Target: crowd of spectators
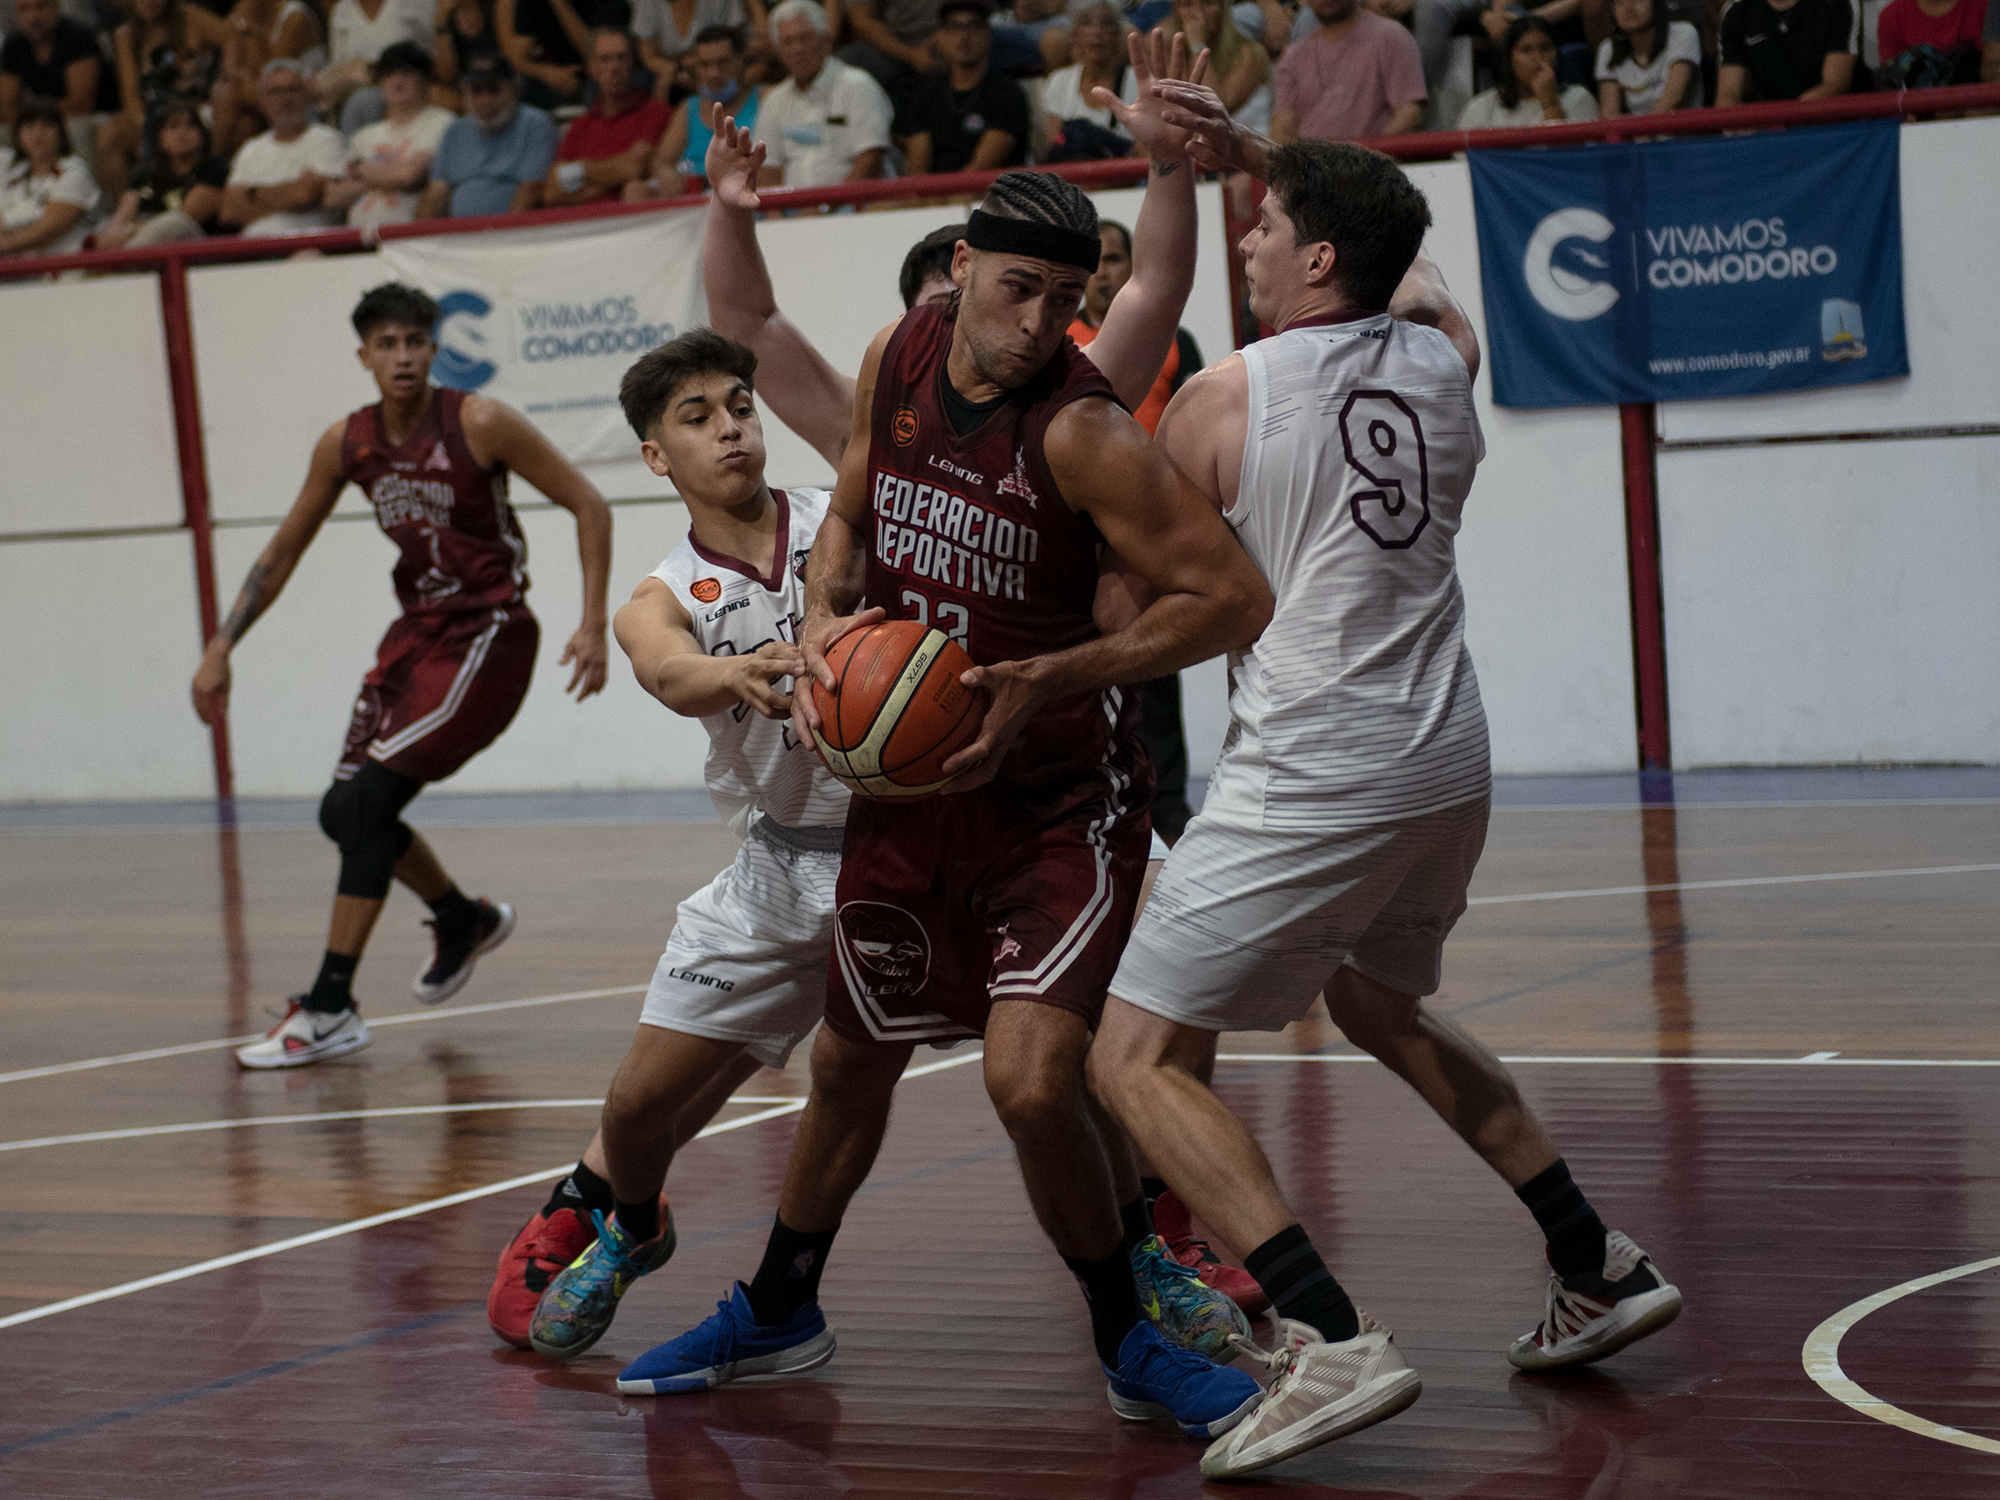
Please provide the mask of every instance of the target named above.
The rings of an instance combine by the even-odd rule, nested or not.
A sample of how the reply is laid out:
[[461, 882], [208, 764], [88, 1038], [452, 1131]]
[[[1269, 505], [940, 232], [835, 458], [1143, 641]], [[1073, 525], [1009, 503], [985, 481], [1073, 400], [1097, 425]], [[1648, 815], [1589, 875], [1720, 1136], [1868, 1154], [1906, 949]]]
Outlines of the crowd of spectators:
[[1278, 139], [1372, 137], [1417, 130], [1499, 128], [2000, 78], [2000, 0], [1299, 0], [1017, 0], [1004, 12], [990, 0], [608, 0], [0, 0], [0, 254], [55, 254], [231, 233], [259, 236], [675, 195], [700, 187], [709, 104], [730, 111], [767, 149], [764, 184], [794, 186], [1121, 156], [1136, 149], [1100, 96], [1135, 97], [1125, 35], [1163, 24], [1211, 51], [1208, 80], [1237, 119]]

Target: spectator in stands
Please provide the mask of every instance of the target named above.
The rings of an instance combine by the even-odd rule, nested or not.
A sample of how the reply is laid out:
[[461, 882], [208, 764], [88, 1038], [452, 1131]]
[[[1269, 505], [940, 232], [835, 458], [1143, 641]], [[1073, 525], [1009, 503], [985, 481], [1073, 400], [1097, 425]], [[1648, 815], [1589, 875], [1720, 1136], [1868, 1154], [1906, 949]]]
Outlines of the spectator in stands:
[[1613, 14], [1616, 30], [1598, 49], [1596, 61], [1600, 114], [1604, 117], [1651, 114], [1704, 105], [1700, 37], [1694, 24], [1670, 19], [1661, 0], [1613, 0]]
[[556, 133], [552, 118], [543, 110], [521, 103], [516, 73], [503, 53], [478, 58], [467, 64], [460, 79], [467, 115], [447, 127], [431, 166], [432, 181], [421, 196], [418, 218], [485, 216], [524, 211], [540, 207], [544, 181], [555, 155]]
[[0, 148], [0, 256], [69, 254], [82, 248], [89, 229], [89, 217], [100, 201], [100, 191], [83, 159], [70, 152], [63, 106], [53, 99], [27, 95], [17, 106], [14, 147]]
[[1721, 16], [1721, 61], [1717, 91], [1717, 106], [1728, 107], [1753, 100], [1772, 101], [1835, 97], [1849, 92], [1859, 46], [1857, 12], [1850, 0], [1737, 0]]
[[1168, 27], [1186, 36], [1190, 57], [1206, 46], [1211, 52], [1208, 80], [1237, 124], [1267, 135], [1271, 126], [1273, 93], [1271, 58], [1260, 44], [1249, 39], [1239, 30], [1233, 8], [1222, 0], [1176, 0]]
[[830, 55], [829, 21], [815, 0], [784, 0], [770, 15], [778, 55], [789, 76], [762, 100], [753, 135], [768, 150], [759, 185], [805, 187], [882, 177], [893, 115], [888, 97], [869, 74]]
[[1039, 54], [1042, 72], [1051, 73], [1073, 62], [1069, 16], [1065, 0], [1015, 0], [1011, 10], [1011, 19], [994, 25], [996, 47], [1003, 55], [1022, 58], [1026, 64], [1020, 71], [1032, 69], [1035, 56]]
[[717, 106], [733, 117], [739, 127], [753, 130], [764, 91], [762, 86], [745, 83], [746, 51], [741, 33], [733, 26], [715, 25], [698, 32], [691, 50], [697, 92], [681, 102], [655, 148], [646, 177], [627, 184], [623, 194], [626, 201], [678, 196], [704, 181], [705, 153], [714, 133], [701, 117], [704, 107]]
[[1026, 94], [1016, 80], [990, 67], [992, 42], [989, 0], [942, 0], [935, 47], [949, 68], [922, 81], [897, 120], [908, 175], [994, 170], [1023, 164], [1031, 130]]
[[907, 253], [899, 273], [899, 289], [906, 311], [916, 307], [947, 303], [956, 290], [951, 273], [957, 243], [964, 237], [965, 227], [961, 222], [943, 226], [929, 233]]
[[1101, 86], [1130, 104], [1136, 99], [1137, 78], [1128, 65], [1125, 40], [1126, 24], [1114, 0], [1071, 0], [1068, 13], [1071, 54], [1076, 60], [1046, 77], [1042, 100], [1049, 119], [1049, 160], [1079, 160], [1127, 155], [1132, 142], [1112, 111], [1096, 102], [1095, 89]]
[[1586, 89], [1573, 85], [1564, 88], [1559, 78], [1557, 45], [1550, 25], [1538, 17], [1526, 14], [1513, 20], [1491, 59], [1496, 85], [1474, 96], [1463, 108], [1456, 125], [1462, 130], [1513, 128], [1598, 118], [1598, 106]]
[[349, 134], [383, 116], [383, 106], [378, 89], [373, 87], [373, 69], [385, 50], [396, 43], [409, 43], [429, 50], [434, 40], [437, 0], [336, 0], [329, 19], [329, 65], [317, 72], [313, 79], [323, 120], [338, 120], [344, 133]]
[[213, 136], [225, 161], [249, 137], [269, 127], [255, 108], [257, 81], [265, 63], [280, 56], [299, 60], [312, 74], [326, 66], [328, 56], [319, 12], [303, 0], [237, 0], [226, 19], [236, 35], [226, 59], [225, 84], [214, 93]]
[[259, 109], [272, 127], [244, 144], [232, 162], [220, 217], [224, 224], [240, 228], [246, 236], [277, 236], [315, 232], [333, 226], [338, 217], [324, 207], [326, 185], [345, 172], [347, 142], [336, 129], [311, 121], [312, 89], [297, 60], [275, 59], [265, 65], [259, 80]]
[[520, 76], [524, 102], [548, 110], [589, 101], [586, 60], [592, 49], [592, 33], [597, 28], [628, 29], [633, 15], [628, 0], [495, 0], [494, 21], [500, 44]]
[[1878, 15], [1877, 32], [1882, 81], [1891, 87], [1916, 87], [1979, 82], [1981, 67], [1981, 37], [1995, 8], [1994, 0], [1894, 0]]
[[638, 0], [633, 9], [632, 30], [638, 42], [644, 67], [655, 77], [654, 97], [676, 103], [697, 87], [694, 50], [702, 33], [717, 27], [736, 28], [741, 44], [747, 47], [747, 35], [759, 35], [768, 31], [768, 15], [760, 0]]
[[636, 85], [637, 49], [629, 33], [605, 28], [592, 34], [588, 70], [597, 92], [591, 106], [566, 130], [543, 188], [545, 206], [565, 206], [618, 197], [627, 183], [644, 178], [655, 144], [671, 118], [667, 106]]
[[209, 103], [223, 77], [224, 58], [234, 33], [214, 12], [181, 0], [130, 0], [130, 20], [117, 28], [113, 39], [120, 100], [119, 112], [103, 122], [98, 132], [96, 155], [98, 177], [108, 195], [121, 198], [134, 160], [144, 140], [146, 118], [169, 98], [190, 98]]
[[924, 77], [939, 70], [940, 61], [932, 43], [940, 23], [940, 0], [848, 0], [847, 17], [854, 41], [840, 50], [840, 61], [867, 72], [896, 104], [904, 104]]
[[175, 101], [162, 106], [154, 116], [132, 188], [123, 195], [112, 218], [97, 229], [93, 247], [115, 249], [203, 238], [217, 225], [229, 168], [227, 159], [213, 153], [210, 134], [194, 101]]
[[1306, 0], [1318, 28], [1289, 47], [1277, 64], [1272, 138], [1282, 144], [1301, 138], [1354, 139], [1412, 132], [1421, 127], [1427, 95], [1420, 55], [1411, 34], [1394, 22], [1361, 7], [1357, 0]]
[[69, 154], [88, 157], [94, 154], [95, 136], [105, 113], [117, 103], [115, 86], [95, 34], [84, 24], [61, 14], [59, 0], [16, 0], [12, 27], [0, 43], [0, 138], [12, 129], [23, 98], [30, 96], [57, 101], [64, 115]]
[[344, 174], [327, 185], [325, 207], [345, 212], [347, 223], [357, 228], [409, 222], [415, 218], [421, 190], [429, 182], [432, 159], [454, 117], [450, 111], [427, 103], [432, 72], [430, 55], [421, 47], [404, 41], [386, 48], [377, 63], [377, 80], [385, 101], [385, 118], [360, 128], [349, 141]]
[[431, 101], [456, 113], [466, 108], [461, 85], [463, 72], [479, 59], [503, 55], [492, 13], [492, 0], [440, 0], [435, 36]]

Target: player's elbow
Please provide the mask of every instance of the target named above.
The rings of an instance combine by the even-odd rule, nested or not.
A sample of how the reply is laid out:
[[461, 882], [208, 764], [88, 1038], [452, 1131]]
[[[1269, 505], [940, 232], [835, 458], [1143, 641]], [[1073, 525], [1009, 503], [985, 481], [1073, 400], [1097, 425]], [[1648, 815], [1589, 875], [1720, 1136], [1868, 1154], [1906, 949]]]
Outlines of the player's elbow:
[[1255, 641], [1271, 621], [1275, 606], [1274, 596], [1264, 578], [1245, 558], [1238, 567], [1231, 568], [1220, 582], [1219, 592], [1222, 597], [1221, 617], [1224, 623], [1223, 649], [1239, 649]]

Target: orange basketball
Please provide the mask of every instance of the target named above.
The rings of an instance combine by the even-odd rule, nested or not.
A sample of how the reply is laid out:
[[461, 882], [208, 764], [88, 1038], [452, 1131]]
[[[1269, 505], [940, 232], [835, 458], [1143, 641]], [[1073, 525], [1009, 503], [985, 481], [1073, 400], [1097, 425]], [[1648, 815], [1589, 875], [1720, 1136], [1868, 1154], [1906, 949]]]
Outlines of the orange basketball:
[[831, 693], [813, 681], [814, 705], [823, 723], [815, 735], [822, 758], [836, 777], [856, 793], [876, 798], [921, 798], [935, 793], [945, 780], [942, 763], [977, 738], [985, 714], [988, 694], [959, 680], [974, 664], [968, 654], [941, 632], [911, 620], [882, 622], [839, 638], [825, 656], [837, 684]]

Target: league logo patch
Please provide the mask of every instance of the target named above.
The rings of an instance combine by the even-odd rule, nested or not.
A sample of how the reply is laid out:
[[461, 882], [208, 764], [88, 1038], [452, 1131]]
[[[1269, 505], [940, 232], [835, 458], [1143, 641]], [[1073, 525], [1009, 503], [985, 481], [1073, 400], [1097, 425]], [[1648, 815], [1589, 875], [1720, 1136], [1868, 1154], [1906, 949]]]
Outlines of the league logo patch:
[[876, 1002], [917, 995], [927, 983], [931, 946], [920, 921], [902, 908], [882, 903], [859, 901], [846, 903], [838, 913], [838, 936], [842, 969], [850, 984]]
[[434, 469], [450, 472], [452, 466], [441, 438], [436, 444], [431, 454], [423, 466], [425, 470]]
[[907, 447], [913, 443], [917, 435], [919, 423], [917, 414], [912, 407], [905, 405], [897, 409], [892, 418], [891, 427], [892, 438], [898, 446]]
[[810, 548], [794, 550], [791, 555], [791, 560], [794, 576], [799, 579], [804, 580], [807, 562], [810, 554]]
[[702, 604], [711, 604], [718, 600], [723, 590], [719, 580], [713, 577], [699, 579], [691, 584], [689, 590], [692, 597]]
[[1032, 509], [1037, 506], [1038, 497], [1029, 480], [1026, 468], [1024, 450], [1016, 449], [1013, 474], [1001, 478], [997, 488], [1000, 494], [1014, 494], [1025, 498]]

